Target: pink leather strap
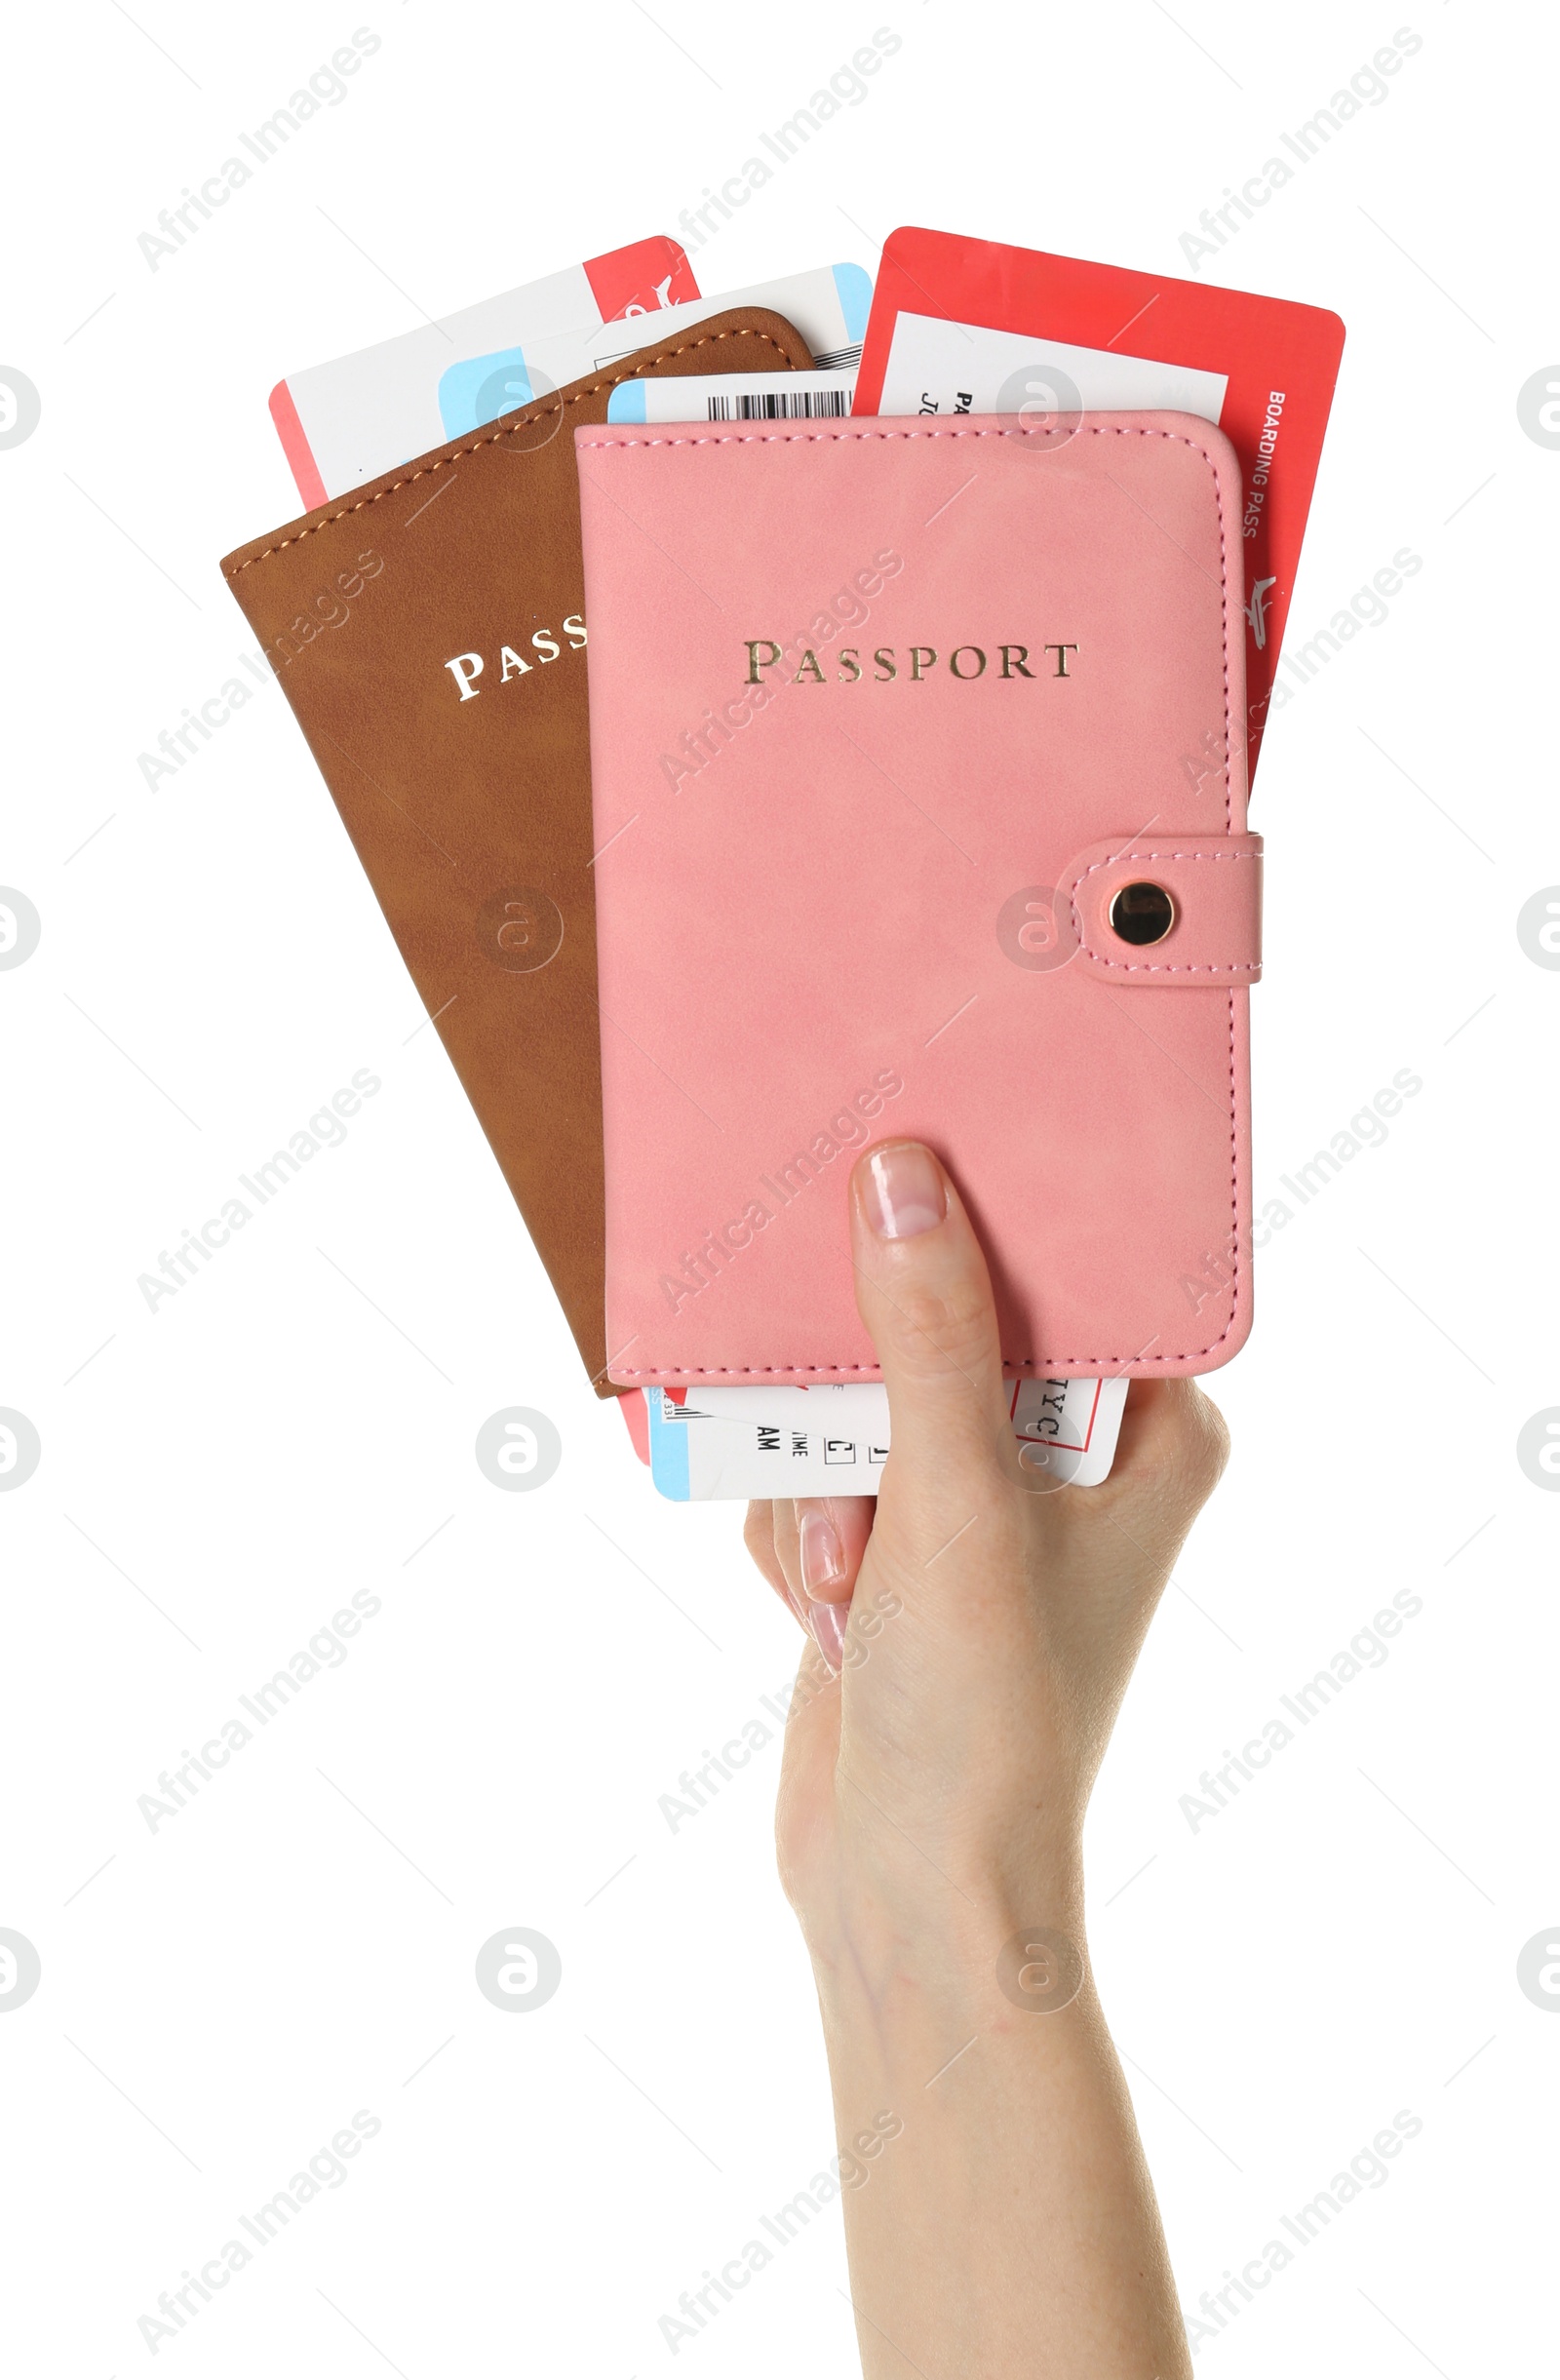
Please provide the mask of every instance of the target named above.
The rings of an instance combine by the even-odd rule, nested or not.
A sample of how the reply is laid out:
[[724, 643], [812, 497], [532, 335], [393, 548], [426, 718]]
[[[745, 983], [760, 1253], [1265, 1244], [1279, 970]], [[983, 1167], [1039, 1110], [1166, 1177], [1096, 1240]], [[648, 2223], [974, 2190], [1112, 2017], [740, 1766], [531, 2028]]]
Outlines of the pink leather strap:
[[[1122, 984], [1171, 988], [1213, 988], [1256, 983], [1262, 974], [1261, 932], [1262, 838], [1252, 835], [1200, 838], [1149, 835], [1135, 840], [1096, 843], [1079, 853], [1059, 883], [1058, 892], [1071, 906], [1077, 959], [1089, 972]], [[1135, 946], [1116, 935], [1109, 920], [1112, 900], [1123, 887], [1141, 881], [1160, 886], [1171, 895], [1176, 915], [1169, 933], [1156, 944]]]

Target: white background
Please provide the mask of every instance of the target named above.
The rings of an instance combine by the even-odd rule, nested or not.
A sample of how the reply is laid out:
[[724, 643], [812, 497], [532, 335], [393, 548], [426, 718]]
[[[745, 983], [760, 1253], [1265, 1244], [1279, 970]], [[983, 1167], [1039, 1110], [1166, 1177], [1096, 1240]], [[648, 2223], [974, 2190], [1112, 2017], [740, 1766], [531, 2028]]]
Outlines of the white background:
[[[0, 980], [8, 1128], [0, 1399], [37, 1424], [42, 1464], [0, 1507], [0, 1919], [38, 1946], [42, 1986], [0, 2023], [9, 2367], [98, 2380], [148, 2360], [136, 2322], [362, 2108], [379, 2135], [156, 2360], [196, 2376], [656, 2372], [672, 2359], [657, 2322], [823, 2165], [834, 2144], [809, 1974], [771, 1867], [776, 1743], [674, 1836], [657, 1800], [791, 1675], [796, 1632], [742, 1557], [736, 1510], [658, 1503], [614, 1413], [591, 1397], [542, 1273], [278, 690], [266, 690], [154, 792], [136, 757], [231, 676], [248, 636], [215, 561], [298, 509], [264, 406], [277, 376], [678, 220], [885, 22], [901, 52], [693, 260], [707, 293], [875, 250], [891, 225], [918, 222], [1182, 274], [1180, 236], [1333, 95], [1403, 20], [1369, 9], [956, 9], [944, 0], [828, 10], [379, 8], [381, 46], [349, 90], [154, 274], [136, 243], [349, 36], [350, 13], [85, 0], [12, 30], [4, 360], [41, 388], [42, 426], [0, 460], [6, 525], [4, 880], [42, 914], [38, 953]], [[1424, 1091], [1264, 1252], [1252, 1344], [1217, 1383], [1236, 1452], [1152, 1632], [1091, 1816], [1092, 1941], [1190, 2309], [1402, 2110], [1424, 2125], [1389, 2171], [1204, 2350], [1199, 2369], [1460, 2379], [1550, 2367], [1549, 2182], [1560, 2019], [1518, 1991], [1519, 1949], [1560, 1917], [1554, 1845], [1555, 1503], [1517, 1467], [1518, 1427], [1559, 1398], [1553, 1267], [1555, 976], [1522, 955], [1516, 912], [1559, 877], [1549, 593], [1560, 457], [1522, 433], [1516, 391], [1560, 351], [1548, 257], [1554, 32], [1538, 15], [1420, 0], [1418, 56], [1203, 271], [1203, 278], [1336, 307], [1350, 332], [1291, 630], [1309, 637], [1406, 544], [1424, 568], [1272, 722], [1253, 804], [1268, 842], [1268, 978], [1254, 997], [1258, 1202], [1404, 1067]], [[856, 2369], [834, 2208], [676, 2358], [706, 2376]], [[178, 1298], [148, 1314], [136, 1279], [361, 1067], [382, 1093]], [[384, 1606], [331, 1669], [155, 1836], [136, 1804], [358, 1588]], [[1401, 1588], [1424, 1605], [1392, 1646], [1224, 1813], [1192, 1832], [1178, 1803]], [[500, 1495], [472, 1459], [478, 1425], [510, 1404], [552, 1415], [566, 1455], [545, 1490]], [[534, 2013], [500, 2013], [474, 1987], [477, 1947], [516, 1924], [557, 1942], [564, 1986]]]

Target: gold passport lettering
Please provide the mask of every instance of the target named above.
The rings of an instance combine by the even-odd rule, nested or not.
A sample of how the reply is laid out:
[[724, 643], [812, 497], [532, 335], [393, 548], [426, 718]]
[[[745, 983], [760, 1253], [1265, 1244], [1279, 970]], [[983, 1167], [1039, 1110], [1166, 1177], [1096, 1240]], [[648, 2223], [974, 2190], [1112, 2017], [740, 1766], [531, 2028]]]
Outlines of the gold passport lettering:
[[[1076, 642], [1044, 644], [1036, 650], [1056, 656], [1054, 669], [1030, 667], [1031, 645], [1015, 642], [1002, 644], [994, 650], [999, 665], [994, 673], [1002, 679], [1072, 678], [1067, 657], [1080, 650]], [[967, 644], [955, 646], [946, 656], [947, 667], [954, 678], [966, 683], [986, 676], [990, 655], [979, 645]], [[744, 640], [748, 659], [747, 685], [763, 684], [762, 671], [782, 666], [782, 647], [774, 639]], [[908, 683], [920, 683], [939, 664], [939, 652], [929, 645], [914, 644], [904, 649]], [[828, 682], [814, 648], [802, 647], [796, 666], [785, 683], [821, 684]], [[894, 683], [901, 677], [899, 648], [878, 647], [872, 654], [872, 683]], [[862, 682], [865, 676], [858, 648], [840, 647], [835, 657], [840, 663], [833, 682], [849, 684]]]

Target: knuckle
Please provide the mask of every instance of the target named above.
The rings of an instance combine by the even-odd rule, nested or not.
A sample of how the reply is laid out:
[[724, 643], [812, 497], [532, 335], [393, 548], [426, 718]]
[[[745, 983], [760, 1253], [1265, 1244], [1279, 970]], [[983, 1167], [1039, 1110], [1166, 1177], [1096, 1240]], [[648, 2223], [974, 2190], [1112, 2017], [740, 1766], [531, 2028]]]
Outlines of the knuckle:
[[1189, 1428], [1188, 1467], [1201, 1500], [1210, 1495], [1219, 1482], [1228, 1463], [1230, 1448], [1229, 1431], [1223, 1413], [1199, 1388], [1192, 1388]]
[[1192, 1381], [1185, 1383], [1185, 1392], [1178, 1397], [1170, 1447], [1173, 1474], [1182, 1499], [1195, 1510], [1205, 1502], [1219, 1483], [1228, 1460], [1230, 1437], [1223, 1414]]
[[991, 1298], [984, 1282], [960, 1277], [944, 1284], [921, 1283], [894, 1290], [889, 1332], [902, 1364], [918, 1373], [937, 1377], [952, 1369], [962, 1370], [989, 1353], [993, 1340], [994, 1320]]

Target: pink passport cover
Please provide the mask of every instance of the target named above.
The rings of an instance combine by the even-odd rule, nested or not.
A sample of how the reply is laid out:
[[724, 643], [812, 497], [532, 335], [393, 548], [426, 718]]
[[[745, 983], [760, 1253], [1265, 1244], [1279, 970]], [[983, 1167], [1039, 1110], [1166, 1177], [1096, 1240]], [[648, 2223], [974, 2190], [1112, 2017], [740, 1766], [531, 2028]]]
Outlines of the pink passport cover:
[[[992, 1260], [1009, 1369], [1051, 1376], [1201, 1373], [1229, 1359], [1250, 1329], [1248, 987], [1258, 974], [1260, 842], [1246, 833], [1239, 464], [1220, 431], [1190, 415], [1135, 412], [1034, 431], [1006, 416], [771, 429], [590, 428], [577, 433], [586, 572], [604, 1115], [609, 1376], [619, 1384], [878, 1378], [853, 1298], [845, 1193], [853, 1155], [877, 1137], [923, 1137], [959, 1181]], [[1144, 878], [1172, 892], [1174, 929], [1150, 948], [1118, 941], [1108, 922], [1113, 891]]]

